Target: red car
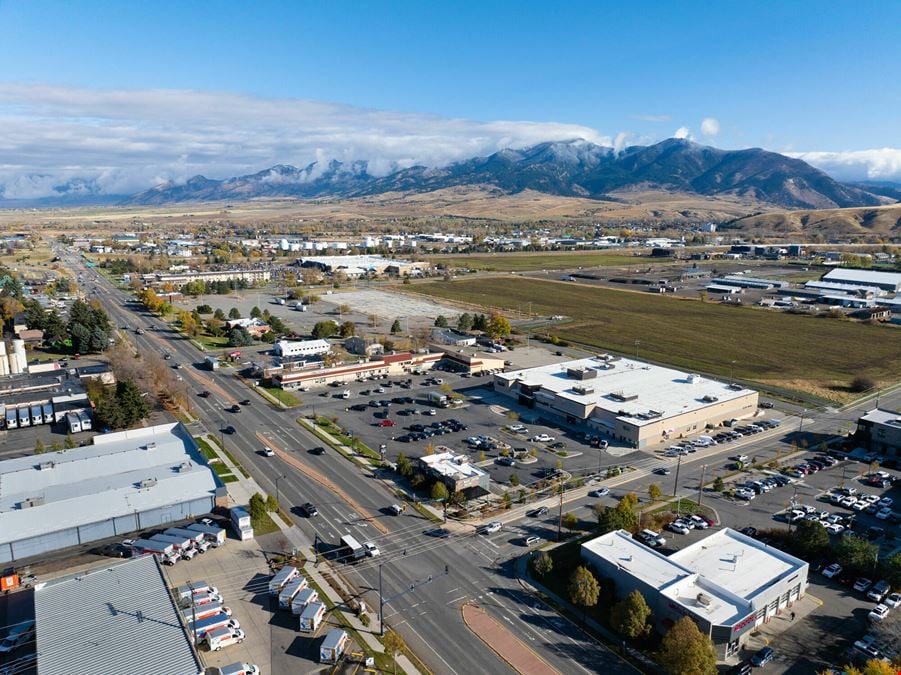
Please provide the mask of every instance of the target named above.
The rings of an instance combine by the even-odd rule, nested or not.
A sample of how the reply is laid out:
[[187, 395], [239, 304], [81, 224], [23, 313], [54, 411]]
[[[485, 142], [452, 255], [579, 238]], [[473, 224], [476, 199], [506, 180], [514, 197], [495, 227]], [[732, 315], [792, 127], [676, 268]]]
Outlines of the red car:
[[395, 422], [393, 420], [387, 419], [386, 419], [379, 421], [378, 426], [383, 427], [391, 427], [395, 426]]

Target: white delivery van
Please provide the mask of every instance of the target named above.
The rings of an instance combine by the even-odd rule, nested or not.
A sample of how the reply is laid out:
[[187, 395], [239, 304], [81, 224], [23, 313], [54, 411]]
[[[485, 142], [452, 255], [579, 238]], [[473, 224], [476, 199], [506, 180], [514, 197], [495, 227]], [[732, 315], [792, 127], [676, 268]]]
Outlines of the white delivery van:
[[301, 614], [299, 620], [299, 630], [302, 632], [315, 632], [322, 621], [324, 617], [326, 609], [325, 604], [318, 602], [314, 602], [307, 606]]
[[209, 647], [210, 651], [218, 651], [225, 647], [235, 644], [243, 642], [245, 635], [241, 629], [220, 628], [215, 630], [208, 632], [205, 639]]
[[257, 665], [239, 662], [226, 665], [218, 669], [219, 675], [260, 675], [260, 669]]
[[206, 581], [198, 581], [192, 583], [179, 586], [175, 592], [175, 596], [179, 601], [189, 599], [192, 595], [209, 594], [219, 595], [218, 589], [214, 586], [209, 585]]

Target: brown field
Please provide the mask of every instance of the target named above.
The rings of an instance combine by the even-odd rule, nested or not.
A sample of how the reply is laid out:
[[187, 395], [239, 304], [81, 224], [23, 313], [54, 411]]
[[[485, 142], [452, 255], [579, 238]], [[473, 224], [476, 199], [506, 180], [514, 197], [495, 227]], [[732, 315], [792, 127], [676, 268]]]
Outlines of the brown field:
[[635, 354], [656, 362], [670, 364], [681, 369], [728, 376], [733, 368], [735, 377], [812, 393], [839, 401], [850, 398], [849, 383], [858, 375], [868, 376], [881, 385], [893, 384], [901, 374], [901, 331], [895, 326], [876, 325], [782, 313], [641, 293], [613, 290], [570, 283], [515, 277], [493, 276], [413, 285], [412, 289], [435, 297], [486, 306], [519, 309], [528, 301], [537, 315], [563, 314], [571, 319], [568, 323], [553, 325], [551, 329], [562, 339], [627, 354]]

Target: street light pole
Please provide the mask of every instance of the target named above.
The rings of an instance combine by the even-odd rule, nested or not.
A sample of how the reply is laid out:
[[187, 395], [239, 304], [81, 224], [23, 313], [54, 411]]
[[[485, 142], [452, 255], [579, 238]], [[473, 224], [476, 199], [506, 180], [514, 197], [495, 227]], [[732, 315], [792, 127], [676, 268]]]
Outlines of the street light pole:
[[277, 504], [280, 508], [280, 505], [279, 480], [286, 478], [286, 475], [282, 475], [275, 478], [276, 496], [276, 500]]
[[382, 588], [382, 569], [383, 565], [380, 564], [378, 567], [379, 577], [379, 618], [380, 636], [384, 636], [384, 627], [383, 608], [384, 606]]

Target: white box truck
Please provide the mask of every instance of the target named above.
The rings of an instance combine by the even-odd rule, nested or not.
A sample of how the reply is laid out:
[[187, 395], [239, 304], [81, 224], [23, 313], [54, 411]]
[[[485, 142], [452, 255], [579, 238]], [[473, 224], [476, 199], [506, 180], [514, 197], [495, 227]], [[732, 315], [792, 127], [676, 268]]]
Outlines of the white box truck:
[[270, 580], [268, 586], [269, 595], [274, 596], [279, 595], [284, 587], [290, 582], [297, 577], [299, 573], [296, 567], [290, 566], [284, 566], [277, 572], [273, 576]]
[[348, 534], [341, 537], [341, 544], [343, 552], [343, 562], [350, 562], [364, 558], [366, 555], [366, 550], [354, 537]]
[[210, 631], [220, 628], [226, 627], [235, 629], [240, 627], [240, 623], [223, 613], [204, 618], [194, 622], [190, 621], [186, 622], [188, 633], [193, 644], [194, 639], [203, 640]]
[[302, 614], [304, 609], [310, 604], [319, 600], [318, 593], [315, 589], [309, 587], [300, 591], [293, 599], [291, 605], [291, 610], [293, 615], [298, 616]]
[[346, 649], [349, 642], [349, 638], [346, 632], [339, 628], [334, 628], [328, 632], [323, 642], [320, 647], [320, 663], [329, 664], [337, 664]]
[[189, 605], [182, 609], [182, 614], [186, 623], [193, 621], [198, 621], [202, 619], [222, 613], [232, 617], [232, 610], [228, 607], [221, 604], [221, 602], [213, 602], [207, 604], [199, 605], [195, 604], [193, 607]]
[[183, 608], [190, 608], [192, 604], [196, 607], [203, 606], [210, 604], [221, 604], [223, 600], [222, 596], [216, 593], [199, 593], [190, 597], [182, 599], [178, 601], [179, 606]]
[[225, 647], [238, 643], [243, 642], [245, 635], [241, 629], [236, 629], [222, 628], [208, 632], [205, 639], [209, 647], [210, 651], [218, 651]]
[[227, 533], [225, 529], [212, 525], [208, 525], [201, 523], [192, 523], [184, 528], [190, 531], [202, 532], [213, 547], [217, 547], [223, 545], [227, 539]]
[[32, 405], [30, 409], [31, 411], [31, 417], [32, 425], [39, 425], [44, 423], [42, 406], [38, 404], [39, 405]]
[[189, 538], [192, 542], [193, 547], [202, 553], [209, 549], [210, 544], [206, 539], [204, 533], [185, 529], [183, 528], [169, 528], [162, 533], [168, 536], [183, 537]]
[[280, 609], [289, 609], [295, 596], [307, 587], [308, 583], [306, 579], [302, 576], [298, 575], [283, 587], [278, 596]]
[[199, 580], [190, 584], [185, 584], [176, 588], [175, 595], [178, 601], [189, 600], [193, 596], [208, 594], [219, 595], [217, 587], [209, 585], [206, 581]]
[[180, 554], [171, 543], [156, 540], [140, 539], [131, 544], [134, 550], [137, 554], [153, 554], [159, 556], [161, 564], [174, 565], [180, 558]]
[[233, 507], [230, 511], [230, 519], [238, 537], [242, 541], [253, 538], [253, 532], [251, 518], [249, 513], [244, 507]]
[[302, 632], [315, 632], [325, 616], [326, 607], [323, 603], [315, 602], [307, 606], [301, 614], [299, 618], [299, 630]]
[[70, 412], [66, 414], [66, 422], [68, 426], [70, 434], [79, 433], [83, 430], [81, 421], [79, 416], [77, 412]]
[[87, 431], [92, 430], [92, 420], [90, 412], [83, 410], [77, 413], [79, 420], [81, 424], [82, 431]]

